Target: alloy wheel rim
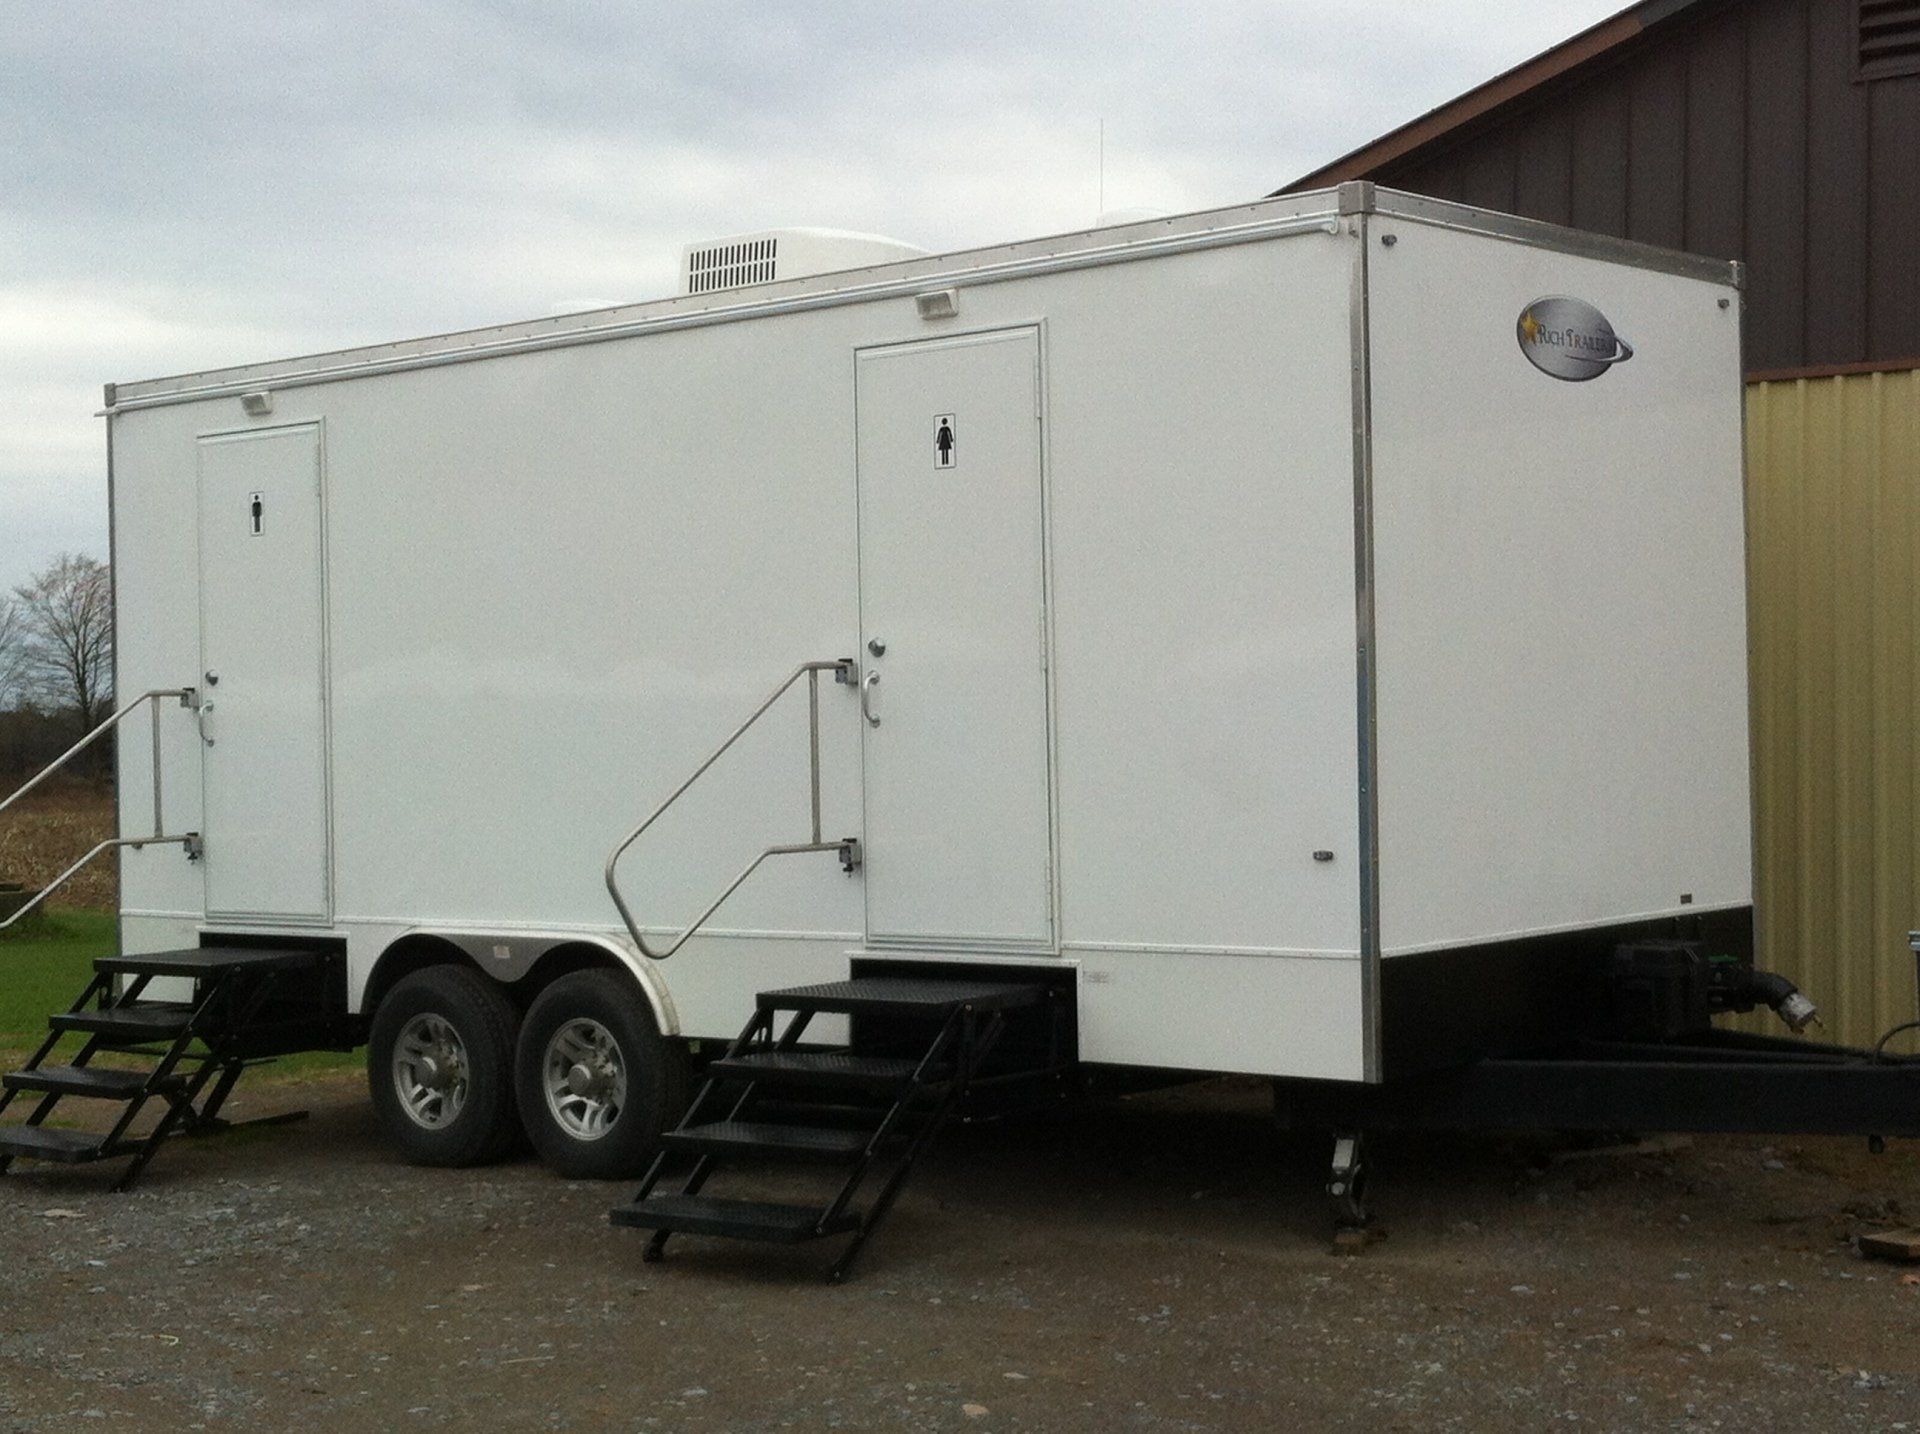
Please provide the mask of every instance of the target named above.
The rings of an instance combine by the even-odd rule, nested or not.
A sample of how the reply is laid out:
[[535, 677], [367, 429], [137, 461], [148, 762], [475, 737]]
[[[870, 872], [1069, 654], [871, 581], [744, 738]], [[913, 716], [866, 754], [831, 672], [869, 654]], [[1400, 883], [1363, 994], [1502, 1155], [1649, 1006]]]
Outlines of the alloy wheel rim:
[[550, 1115], [562, 1131], [574, 1140], [593, 1141], [604, 1137], [617, 1121], [627, 1099], [627, 1075], [620, 1047], [610, 1031], [598, 1021], [582, 1017], [564, 1022], [549, 1038], [542, 1062], [542, 1085]]
[[470, 1065], [465, 1046], [454, 1026], [442, 1016], [430, 1012], [417, 1015], [404, 1026], [397, 1041], [392, 1063], [392, 1080], [402, 1108], [414, 1123], [427, 1130], [443, 1129], [457, 1119], [463, 1109], [470, 1091]]

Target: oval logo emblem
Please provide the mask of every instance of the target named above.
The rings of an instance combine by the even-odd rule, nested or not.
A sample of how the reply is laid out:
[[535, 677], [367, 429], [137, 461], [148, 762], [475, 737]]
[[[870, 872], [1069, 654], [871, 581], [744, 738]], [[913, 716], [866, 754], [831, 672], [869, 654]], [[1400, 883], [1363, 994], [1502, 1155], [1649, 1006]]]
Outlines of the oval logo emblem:
[[1617, 335], [1607, 318], [1597, 308], [1579, 299], [1563, 296], [1547, 296], [1528, 304], [1517, 323], [1517, 335], [1522, 352], [1536, 368], [1554, 378], [1575, 383], [1595, 379], [1617, 364], [1630, 360], [1635, 355], [1631, 346]]

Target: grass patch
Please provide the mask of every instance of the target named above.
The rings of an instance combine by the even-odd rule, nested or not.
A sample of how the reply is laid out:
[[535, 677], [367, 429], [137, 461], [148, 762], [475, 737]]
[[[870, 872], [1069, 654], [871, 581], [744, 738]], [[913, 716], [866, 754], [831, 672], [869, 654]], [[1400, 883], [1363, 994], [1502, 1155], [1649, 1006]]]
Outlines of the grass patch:
[[[48, 1015], [69, 1009], [91, 978], [93, 960], [118, 950], [117, 920], [112, 912], [61, 908], [51, 913], [38, 929], [0, 936], [0, 1053], [9, 1068], [19, 1064], [46, 1035]], [[354, 1053], [314, 1052], [283, 1058], [261, 1068], [253, 1078], [294, 1075], [359, 1066], [363, 1057]], [[77, 1038], [69, 1036], [65, 1048], [77, 1049]]]
[[48, 1014], [68, 1009], [90, 980], [94, 959], [117, 950], [117, 923], [112, 913], [63, 909], [52, 912], [38, 928], [0, 938], [0, 1048], [29, 1047], [46, 1034]]

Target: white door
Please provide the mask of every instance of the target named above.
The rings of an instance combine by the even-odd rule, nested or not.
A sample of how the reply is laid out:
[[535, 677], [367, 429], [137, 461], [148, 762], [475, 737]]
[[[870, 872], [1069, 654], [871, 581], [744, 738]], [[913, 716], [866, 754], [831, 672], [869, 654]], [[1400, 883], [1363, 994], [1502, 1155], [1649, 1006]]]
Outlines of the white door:
[[323, 666], [323, 599], [319, 427], [304, 425], [203, 438], [199, 446], [204, 818], [206, 910], [209, 917], [322, 921], [330, 916], [329, 849]]
[[865, 886], [869, 942], [908, 946], [1045, 950], [1052, 946], [1051, 815], [1038, 335], [1022, 330], [860, 352], [857, 365], [857, 422], [865, 780]]

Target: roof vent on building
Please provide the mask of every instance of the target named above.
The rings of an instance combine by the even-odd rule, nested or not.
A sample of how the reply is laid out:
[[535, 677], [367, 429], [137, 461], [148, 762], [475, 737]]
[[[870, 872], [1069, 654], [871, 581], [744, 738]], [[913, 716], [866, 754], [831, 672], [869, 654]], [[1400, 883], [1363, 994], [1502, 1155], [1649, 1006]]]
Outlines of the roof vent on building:
[[1920, 5], [1913, 0], [1857, 0], [1858, 40], [1858, 74], [1863, 80], [1920, 73]]
[[824, 229], [797, 228], [734, 236], [686, 247], [682, 265], [682, 293], [692, 295], [716, 292], [800, 277], [888, 263], [926, 254], [923, 248], [879, 236]]

